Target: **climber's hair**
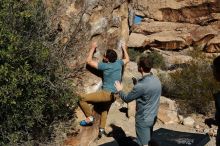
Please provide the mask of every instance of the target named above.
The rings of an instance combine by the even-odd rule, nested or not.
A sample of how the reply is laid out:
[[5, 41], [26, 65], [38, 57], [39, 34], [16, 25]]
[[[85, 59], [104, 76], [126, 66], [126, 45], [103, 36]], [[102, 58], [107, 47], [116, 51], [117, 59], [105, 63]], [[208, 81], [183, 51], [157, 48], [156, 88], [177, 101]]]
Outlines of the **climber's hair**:
[[105, 54], [106, 59], [107, 58], [109, 62], [114, 63], [117, 59], [117, 53], [112, 49], [107, 49], [106, 53]]

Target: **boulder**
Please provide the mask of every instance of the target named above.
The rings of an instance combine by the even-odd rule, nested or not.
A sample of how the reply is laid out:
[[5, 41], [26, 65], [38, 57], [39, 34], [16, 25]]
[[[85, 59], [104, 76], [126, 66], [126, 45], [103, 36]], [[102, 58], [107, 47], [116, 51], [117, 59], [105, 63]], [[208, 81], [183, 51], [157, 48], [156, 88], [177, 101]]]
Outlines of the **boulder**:
[[143, 46], [145, 42], [145, 41], [148, 37], [142, 34], [135, 33], [131, 33], [129, 37], [128, 46], [129, 47], [136, 47], [134, 48], [139, 47], [143, 47]]
[[[118, 45], [121, 40], [127, 42], [129, 33], [128, 20], [128, 5], [127, 1], [123, 0], [112, 1], [110, 0], [82, 0], [78, 1], [72, 0], [62, 1], [55, 3], [51, 0], [45, 0], [44, 3], [46, 9], [48, 13], [44, 15], [48, 17], [48, 27], [51, 33], [51, 36], [49, 36], [51, 44], [57, 47], [57, 51], [61, 53], [65, 63], [67, 64], [67, 67], [73, 70], [70, 76], [73, 80], [73, 85], [82, 92], [90, 92], [94, 91], [93, 87], [89, 87], [98, 84], [100, 84], [100, 76], [91, 76], [88, 72], [95, 73], [92, 71], [87, 69], [85, 63], [85, 59], [90, 48], [92, 42], [96, 41], [98, 45], [97, 52], [98, 52], [95, 57], [98, 61], [101, 61], [104, 53], [108, 48], [115, 49], [118, 53], [119, 58], [123, 57], [121, 48], [118, 48]], [[91, 78], [95, 79], [92, 81], [88, 80]], [[86, 89], [88, 87], [91, 89]]]
[[190, 33], [192, 36], [193, 41], [197, 42], [198, 41], [202, 39], [207, 36], [211, 35], [214, 36], [218, 34], [218, 30], [217, 30], [211, 26], [199, 26], [201, 27], [197, 27], [197, 28], [192, 30]]
[[91, 35], [93, 36], [101, 34], [106, 31], [107, 26], [108, 24], [108, 20], [106, 18], [102, 17], [103, 18], [100, 18], [94, 22], [92, 22], [90, 23], [91, 27]]
[[165, 31], [176, 31], [189, 32], [199, 27], [199, 25], [187, 23], [168, 22], [156, 21], [152, 21], [148, 22], [144, 21], [138, 25], [134, 25], [132, 28], [132, 32], [135, 33], [141, 33], [147, 35], [147, 34], [151, 34], [160, 32]]
[[78, 135], [77, 136], [69, 137], [64, 141], [64, 145], [67, 146], [87, 146], [91, 144], [89, 143], [92, 143], [98, 136], [98, 132], [100, 120], [100, 115], [96, 112], [94, 111], [95, 122], [94, 123], [92, 126], [82, 127], [80, 127], [80, 130]]
[[135, 100], [131, 102], [130, 101], [127, 105], [128, 111], [128, 118], [130, 118], [135, 117], [136, 111], [136, 101]]
[[[211, 13], [215, 13], [219, 10], [218, 6], [218, 2], [215, 0], [186, 0], [182, 1], [172, 0], [151, 0], [147, 1], [143, 0], [139, 0], [136, 7], [136, 14], [144, 16], [148, 18], [153, 18], [151, 19], [162, 21], [183, 22], [194, 23], [198, 23], [202, 22], [204, 16], [211, 16]], [[211, 17], [210, 17], [208, 18], [213, 18]]]
[[211, 53], [220, 53], [220, 35], [219, 34], [216, 36], [207, 43], [206, 52]]
[[162, 96], [160, 98], [160, 105], [158, 113], [158, 118], [161, 122], [162, 120], [162, 123], [167, 124], [171, 124], [179, 122], [178, 118], [177, 109], [175, 101], [172, 100]]
[[[160, 49], [175, 50], [184, 49], [190, 46], [199, 46], [203, 51], [203, 48], [207, 52], [218, 52], [219, 48], [218, 43], [210, 43], [208, 42], [219, 34], [220, 28], [220, 2], [215, 0], [200, 0], [202, 1], [194, 0], [187, 0], [183, 1], [171, 0], [152, 0], [148, 1], [140, 0], [135, 6], [135, 14], [143, 17], [142, 23], [131, 26], [131, 29], [132, 33], [131, 33], [129, 40], [129, 47], [140, 47], [144, 48], [155, 47]], [[132, 34], [133, 33], [138, 33], [136, 34]], [[209, 43], [210, 45], [206, 45]]]
[[184, 118], [183, 121], [183, 125], [189, 126], [193, 127], [191, 126], [194, 126], [195, 122], [193, 118], [191, 117], [186, 117], [188, 118]]
[[162, 49], [173, 50], [178, 49], [182, 49], [192, 44], [191, 34], [190, 36], [190, 34], [186, 32], [176, 31], [162, 31], [164, 32], [160, 32], [149, 35], [146, 35], [146, 36], [142, 34], [132, 33], [129, 37], [128, 47], [142, 47], [149, 46]]

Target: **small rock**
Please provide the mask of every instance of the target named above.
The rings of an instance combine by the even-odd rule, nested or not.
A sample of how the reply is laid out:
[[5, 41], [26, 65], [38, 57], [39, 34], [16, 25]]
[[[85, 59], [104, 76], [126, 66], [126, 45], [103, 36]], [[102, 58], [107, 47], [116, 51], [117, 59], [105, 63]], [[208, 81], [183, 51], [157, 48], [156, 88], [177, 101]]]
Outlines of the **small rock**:
[[200, 129], [200, 125], [196, 125], [195, 127], [196, 129]]
[[208, 133], [209, 131], [209, 129], [204, 129], [204, 133]]
[[215, 135], [213, 130], [211, 130], [213, 129], [209, 130], [208, 135], [210, 136], [214, 136]]
[[189, 126], [193, 126], [195, 122], [194, 119], [190, 118], [192, 117], [188, 117], [184, 119], [183, 120], [183, 125]]

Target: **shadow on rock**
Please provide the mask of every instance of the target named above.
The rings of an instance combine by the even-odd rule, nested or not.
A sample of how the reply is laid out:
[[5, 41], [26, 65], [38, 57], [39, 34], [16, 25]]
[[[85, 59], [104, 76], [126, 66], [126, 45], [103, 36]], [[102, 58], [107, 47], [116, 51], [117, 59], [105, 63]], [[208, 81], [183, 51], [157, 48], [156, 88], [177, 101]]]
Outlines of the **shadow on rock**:
[[216, 120], [212, 118], [206, 118], [208, 119], [204, 119], [206, 120], [204, 121], [206, 125], [208, 125], [210, 129], [212, 126], [213, 125], [217, 126], [218, 124]]
[[123, 107], [119, 109], [119, 111], [126, 114], [126, 117], [128, 117], [128, 108], [124, 107]]
[[[108, 136], [109, 137], [113, 137], [117, 142], [119, 146], [139, 146], [134, 140], [133, 142], [134, 138], [132, 137], [127, 137], [125, 133], [122, 128], [113, 124], [109, 125], [112, 127], [112, 131], [108, 133], [107, 137]], [[102, 146], [106, 146], [109, 144], [102, 144], [104, 145], [99, 145]]]

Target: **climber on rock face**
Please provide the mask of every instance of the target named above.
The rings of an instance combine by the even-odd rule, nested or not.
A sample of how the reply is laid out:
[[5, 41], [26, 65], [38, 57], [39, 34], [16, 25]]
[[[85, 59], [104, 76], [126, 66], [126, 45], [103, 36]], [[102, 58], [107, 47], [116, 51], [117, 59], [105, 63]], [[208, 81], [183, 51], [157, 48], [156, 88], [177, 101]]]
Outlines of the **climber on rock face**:
[[118, 60], [117, 57], [117, 53], [112, 49], [108, 49], [104, 55], [103, 59], [104, 60], [99, 62], [93, 59], [93, 55], [97, 47], [97, 43], [95, 42], [94, 42], [88, 54], [87, 61], [87, 65], [88, 65], [94, 68], [103, 72], [103, 82], [102, 89], [99, 91], [93, 93], [82, 95], [82, 97], [79, 103], [81, 108], [84, 113], [86, 117], [86, 119], [81, 121], [80, 124], [82, 126], [91, 126], [94, 122], [94, 117], [92, 114], [92, 110], [90, 106], [89, 107], [89, 103], [94, 104], [99, 103], [98, 105], [100, 106], [101, 112], [101, 118], [99, 132], [99, 137], [100, 139], [103, 134], [105, 134], [105, 128], [107, 116], [109, 110], [112, 103], [115, 99], [115, 94], [117, 91], [115, 87], [114, 86], [115, 81], [119, 80], [120, 82], [122, 78], [122, 70], [123, 66], [129, 62], [129, 57], [127, 51], [127, 47], [124, 42], [122, 45], [122, 49], [124, 54], [124, 58], [122, 60]]

